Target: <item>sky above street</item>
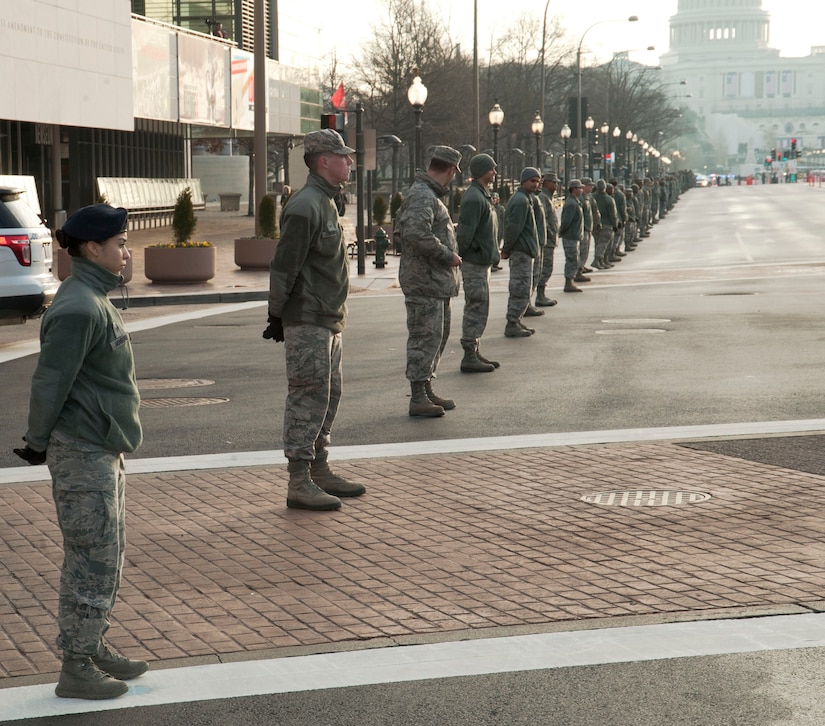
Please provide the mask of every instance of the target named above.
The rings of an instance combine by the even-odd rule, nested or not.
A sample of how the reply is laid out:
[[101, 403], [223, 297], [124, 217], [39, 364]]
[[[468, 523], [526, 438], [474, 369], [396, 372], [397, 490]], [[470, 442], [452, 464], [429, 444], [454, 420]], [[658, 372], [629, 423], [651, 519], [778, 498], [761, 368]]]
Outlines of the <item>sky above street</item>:
[[[677, 12], [678, 0], [590, 0], [574, 3], [550, 0], [548, 7], [548, 26], [552, 17], [559, 17], [573, 44], [577, 44], [586, 31], [584, 47], [599, 60], [619, 51], [655, 46], [656, 52], [635, 54], [634, 60], [655, 65], [659, 54], [666, 52], [669, 38], [669, 18]], [[362, 43], [375, 42], [369, 31], [370, 26], [386, 18], [385, 0], [357, 0], [349, 3], [338, 0], [279, 0], [282, 31], [293, 26], [307, 42], [312, 35], [325, 50], [336, 46], [339, 61], [345, 63]], [[812, 45], [825, 45], [825, 4], [789, 2], [785, 0], [762, 0], [762, 7], [770, 13], [771, 25], [770, 46], [780, 50], [783, 56], [807, 56]], [[491, 40], [524, 13], [532, 13], [539, 25], [546, 5], [540, 0], [478, 0], [479, 22], [479, 53], [483, 61]], [[457, 41], [470, 52], [472, 48], [473, 0], [441, 0], [429, 6], [444, 19]], [[639, 16], [639, 22], [621, 22], [630, 15]], [[620, 22], [603, 23], [591, 28], [594, 22], [614, 19]], [[310, 18], [305, 11], [309, 6], [313, 10]]]

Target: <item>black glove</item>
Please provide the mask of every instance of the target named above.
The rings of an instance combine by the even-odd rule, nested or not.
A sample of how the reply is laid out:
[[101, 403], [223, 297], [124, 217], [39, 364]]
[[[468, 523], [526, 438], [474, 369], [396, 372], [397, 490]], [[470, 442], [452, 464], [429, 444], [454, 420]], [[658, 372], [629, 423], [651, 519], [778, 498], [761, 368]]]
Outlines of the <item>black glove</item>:
[[13, 449], [14, 453], [31, 465], [35, 466], [45, 464], [47, 455], [45, 451], [40, 452], [33, 450], [28, 444], [23, 448], [17, 448]]
[[272, 340], [276, 342], [284, 342], [284, 331], [281, 318], [270, 316], [268, 318], [268, 326], [262, 334], [263, 339]]

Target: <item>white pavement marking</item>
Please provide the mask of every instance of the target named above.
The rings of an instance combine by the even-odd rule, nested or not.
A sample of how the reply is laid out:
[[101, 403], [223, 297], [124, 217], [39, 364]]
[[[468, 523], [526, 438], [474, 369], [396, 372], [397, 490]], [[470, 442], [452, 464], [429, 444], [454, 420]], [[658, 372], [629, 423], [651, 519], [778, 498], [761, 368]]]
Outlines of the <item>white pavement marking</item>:
[[748, 250], [740, 233], [736, 232], [735, 235], [737, 243], [743, 255], [744, 259], [748, 262], [752, 262], [754, 258]]
[[0, 689], [4, 719], [35, 718], [169, 704], [359, 686], [489, 674], [764, 651], [825, 647], [825, 614], [800, 614], [768, 617], [648, 625], [505, 637], [375, 649], [150, 671], [139, 679], [131, 682], [127, 695], [111, 701], [98, 702], [56, 698], [53, 684]]
[[[825, 419], [721, 424], [537, 434], [476, 438], [390, 443], [330, 447], [329, 460], [342, 461], [364, 459], [479, 452], [585, 445], [730, 437], [825, 432]], [[282, 449], [156, 458], [128, 459], [127, 469], [130, 474], [139, 474], [181, 471], [190, 471], [286, 464]], [[0, 468], [0, 485], [50, 480], [48, 469], [44, 466]]]

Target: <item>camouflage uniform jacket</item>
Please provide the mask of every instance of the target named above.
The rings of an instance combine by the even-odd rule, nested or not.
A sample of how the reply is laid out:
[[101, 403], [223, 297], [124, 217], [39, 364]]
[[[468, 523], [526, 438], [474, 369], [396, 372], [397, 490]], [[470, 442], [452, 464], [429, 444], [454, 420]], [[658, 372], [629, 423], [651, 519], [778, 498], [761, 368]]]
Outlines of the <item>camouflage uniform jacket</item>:
[[447, 208], [441, 200], [450, 191], [422, 171], [418, 171], [414, 182], [410, 188], [396, 216], [396, 234], [400, 234], [402, 251], [399, 267], [399, 282], [405, 295], [421, 297], [446, 298], [457, 296], [459, 290], [460, 268], [449, 266], [458, 249], [454, 228]]
[[504, 243], [502, 251], [509, 253], [516, 251], [525, 252], [535, 259], [538, 255], [538, 236], [535, 217], [531, 195], [520, 186], [507, 203], [506, 212], [506, 222], [504, 234]]
[[498, 247], [498, 219], [493, 209], [490, 193], [486, 187], [474, 180], [464, 194], [461, 201], [456, 232], [459, 253], [463, 261], [480, 265], [488, 265], [497, 264], [500, 259]]
[[53, 431], [73, 439], [113, 453], [134, 452], [143, 440], [138, 413], [140, 399], [136, 380], [131, 342], [118, 311], [109, 301], [107, 293], [119, 284], [121, 277], [86, 259], [74, 257], [72, 275], [62, 283], [52, 305], [43, 316], [40, 335], [41, 349], [33, 379], [26, 442], [36, 451], [45, 451]]
[[326, 328], [336, 333], [344, 330], [346, 318], [346, 301], [349, 288], [349, 266], [346, 255], [346, 247], [337, 209], [333, 197], [340, 189], [314, 173], [310, 173], [306, 185], [291, 195], [281, 214], [281, 236], [270, 265], [270, 288], [268, 302], [269, 315], [281, 318], [284, 325], [308, 324]]
[[612, 197], [605, 191], [597, 191], [593, 194], [593, 198], [598, 209], [602, 225], [609, 225], [610, 228], [615, 230], [618, 226], [618, 218], [616, 205]]

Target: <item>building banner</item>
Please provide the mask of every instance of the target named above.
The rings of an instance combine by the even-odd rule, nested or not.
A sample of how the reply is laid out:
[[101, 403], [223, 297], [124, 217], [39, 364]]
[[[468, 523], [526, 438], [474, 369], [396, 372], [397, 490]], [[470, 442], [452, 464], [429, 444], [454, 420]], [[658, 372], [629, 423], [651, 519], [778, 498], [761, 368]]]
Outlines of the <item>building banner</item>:
[[228, 127], [230, 123], [230, 63], [229, 48], [223, 43], [180, 33], [178, 38], [179, 108], [179, 118], [181, 122], [205, 125]]
[[133, 19], [132, 26], [132, 60], [134, 117], [168, 121], [178, 121], [178, 102], [176, 39], [176, 34], [168, 29]]

